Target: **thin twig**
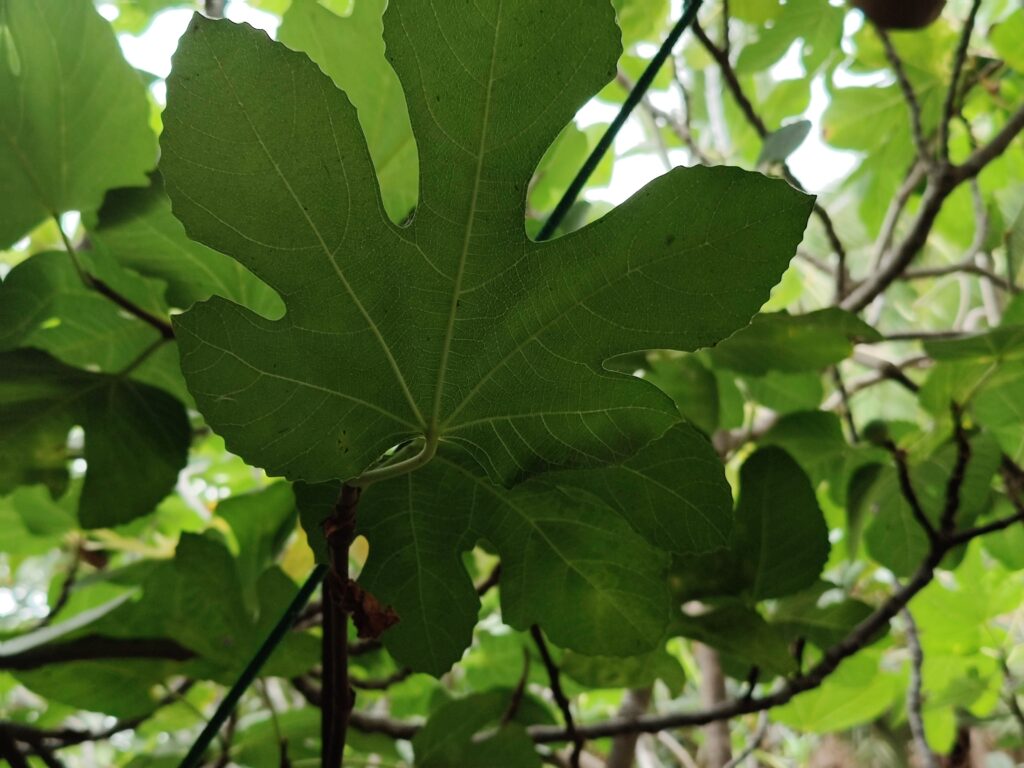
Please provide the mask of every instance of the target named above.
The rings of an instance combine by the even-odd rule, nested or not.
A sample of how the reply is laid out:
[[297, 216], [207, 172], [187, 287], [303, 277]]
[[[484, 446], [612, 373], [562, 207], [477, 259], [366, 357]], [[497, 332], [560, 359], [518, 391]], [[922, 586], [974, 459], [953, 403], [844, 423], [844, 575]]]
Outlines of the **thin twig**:
[[974, 261], [964, 261], [956, 264], [938, 267], [930, 267], [907, 270], [900, 276], [901, 280], [909, 281], [934, 278], [963, 273], [975, 275], [981, 277], [1002, 290], [1010, 292], [1012, 289], [1008, 281], [992, 271], [981, 266]]
[[30, 768], [27, 758], [25, 757], [8, 728], [0, 726], [0, 758], [3, 758], [11, 768]]
[[0, 731], [9, 732], [15, 739], [32, 745], [39, 744], [48, 749], [59, 749], [88, 742], [103, 741], [119, 733], [134, 729], [153, 716], [163, 708], [177, 702], [180, 698], [194, 683], [190, 680], [185, 680], [178, 685], [176, 689], [159, 701], [151, 711], [142, 715], [117, 721], [111, 726], [99, 731], [90, 731], [71, 728], [49, 729], [41, 729], [19, 723], [0, 722]]
[[744, 91], [739, 81], [737, 74], [724, 50], [718, 47], [708, 36], [699, 22], [695, 20], [693, 24], [693, 34], [718, 65], [725, 80], [729, 90], [746, 119], [761, 139], [766, 138], [770, 132], [763, 120], [754, 108], [752, 103]]
[[949, 142], [950, 126], [956, 112], [956, 105], [960, 89], [960, 82], [980, 6], [982, 0], [973, 0], [972, 5], [962, 31], [959, 43], [954, 56], [951, 79], [946, 94], [940, 119], [938, 149], [940, 162], [949, 163]]
[[906, 626], [906, 638], [911, 657], [911, 671], [907, 694], [907, 714], [912, 734], [923, 764], [923, 768], [938, 768], [938, 762], [927, 741], [922, 712], [923, 701], [922, 696], [922, 669], [924, 658], [916, 623], [909, 609], [905, 608], [901, 613]]
[[664, 731], [660, 731], [655, 736], [658, 742], [662, 744], [668, 751], [679, 763], [682, 768], [699, 768], [698, 764], [682, 743], [672, 736]]
[[700, 147], [694, 134], [692, 123], [692, 111], [690, 94], [682, 76], [679, 56], [673, 55], [672, 60], [672, 80], [679, 94], [682, 110], [682, 116], [678, 119], [670, 118], [669, 124], [680, 139], [685, 144], [694, 160], [703, 165], [713, 165], [712, 160]]
[[871, 267], [872, 271], [876, 270], [882, 263], [895, 237], [896, 230], [903, 213], [914, 193], [927, 176], [928, 167], [918, 159], [910, 168], [896, 194], [890, 202], [881, 226], [874, 250]]
[[81, 545], [76, 542], [71, 562], [57, 598], [47, 615], [38, 623], [37, 628], [41, 628], [51, 624], [68, 602], [74, 587], [81, 562]]
[[[937, 540], [910, 579], [837, 643], [827, 649], [816, 664], [807, 671], [790, 678], [774, 692], [760, 697], [738, 698], [704, 710], [656, 715], [630, 714], [601, 722], [577, 725], [571, 735], [566, 727], [538, 725], [526, 729], [535, 743], [546, 744], [570, 741], [577, 737], [595, 739], [705, 725], [709, 723], [764, 711], [786, 704], [800, 694], [818, 688], [844, 661], [875, 641], [889, 624], [934, 578], [937, 567], [950, 550], [999, 528], [984, 526]], [[397, 739], [411, 739], [422, 727], [421, 723], [400, 721], [355, 711], [352, 716], [352, 726], [364, 732], [385, 734]], [[313, 705], [320, 704], [319, 692], [307, 682], [299, 680], [296, 686]], [[1002, 527], [1024, 520], [1024, 505], [1017, 496], [1020, 512]], [[1014, 465], [1013, 472], [1024, 473]]]
[[486, 578], [481, 582], [475, 586], [476, 594], [481, 597], [499, 584], [501, 575], [501, 564], [499, 561], [494, 567]]
[[169, 323], [147, 311], [113, 289], [104, 281], [90, 274], [84, 267], [74, 245], [64, 229], [59, 217], [55, 215], [54, 220], [66, 250], [80, 278], [85, 286], [103, 296], [129, 314], [146, 323], [159, 332], [162, 339], [167, 340], [175, 339], [173, 328]]
[[930, 166], [932, 162], [924, 134], [921, 107], [902, 61], [889, 35], [884, 28], [873, 24], [876, 33], [881, 41], [887, 58], [893, 70], [909, 110], [911, 121], [913, 138], [917, 151], [917, 155], [922, 164]]
[[221, 751], [219, 756], [214, 764], [214, 768], [227, 768], [231, 762], [231, 749], [237, 726], [238, 718], [237, 710], [233, 710], [229, 716], [226, 723], [219, 736], [219, 740], [221, 744]]
[[[612, 745], [607, 758], [605, 768], [631, 768], [634, 764], [637, 750], [639, 731], [627, 730], [615, 734]], [[618, 718], [627, 720], [640, 717], [649, 707], [652, 697], [652, 686], [647, 686], [642, 688], [628, 689], [623, 697], [618, 710]]]
[[963, 412], [961, 406], [954, 401], [951, 406], [951, 414], [953, 422], [954, 441], [957, 451], [954, 466], [947, 483], [944, 508], [941, 516], [939, 529], [944, 536], [948, 536], [956, 529], [956, 514], [961, 505], [961, 492], [965, 480], [967, 467], [971, 456], [971, 446], [963, 422]]
[[[719, 47], [710, 39], [696, 19], [693, 24], [693, 31], [698, 40], [718, 65], [733, 98], [747, 121], [763, 141], [769, 135], [770, 131], [746, 94], [726, 51]], [[837, 304], [846, 293], [846, 252], [830, 214], [816, 200], [813, 206], [813, 212], [821, 224], [831, 247], [837, 258], [836, 283]], [[787, 163], [782, 162], [782, 177], [800, 191], [806, 191], [803, 185], [792, 172]]]
[[839, 394], [842, 405], [842, 414], [849, 430], [851, 442], [856, 443], [860, 442], [860, 437], [850, 402], [850, 396], [840, 369], [838, 365], [832, 367], [832, 374], [834, 383]]
[[561, 684], [560, 671], [553, 659], [542, 632], [537, 625], [532, 625], [530, 631], [531, 635], [536, 645], [548, 675], [550, 688], [553, 696], [562, 714], [566, 730], [574, 746], [570, 759], [570, 768], [579, 768], [581, 756], [585, 741], [582, 737], [578, 735], [569, 700], [565, 694]]
[[892, 456], [897, 470], [898, 480], [902, 496], [910, 508], [915, 520], [925, 533], [934, 548], [939, 540], [939, 533], [929, 519], [914, 488], [905, 452], [889, 439], [883, 443]]
[[518, 712], [525, 694], [530, 672], [531, 658], [527, 649], [524, 644], [523, 649], [523, 669], [516, 686], [512, 693], [507, 707], [500, 721], [502, 726], [504, 726], [513, 721]]
[[1022, 105], [988, 143], [972, 153], [964, 163], [954, 168], [955, 177], [961, 181], [977, 176], [988, 164], [1003, 154], [1010, 144], [1024, 129], [1024, 105]]

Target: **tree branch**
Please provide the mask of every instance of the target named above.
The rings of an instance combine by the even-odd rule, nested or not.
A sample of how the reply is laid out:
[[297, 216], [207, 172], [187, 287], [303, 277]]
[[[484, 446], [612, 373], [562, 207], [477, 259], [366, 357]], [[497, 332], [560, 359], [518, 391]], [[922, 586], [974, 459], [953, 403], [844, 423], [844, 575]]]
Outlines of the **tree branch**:
[[919, 160], [927, 166], [932, 164], [932, 160], [926, 142], [923, 126], [921, 107], [902, 61], [892, 42], [891, 38], [884, 28], [873, 24], [876, 33], [881, 41], [887, 58], [893, 70], [900, 88], [907, 103], [910, 114], [913, 137]]
[[223, 18], [225, 10], [226, 0], [205, 0], [205, 14], [210, 18]]
[[153, 716], [162, 708], [174, 703], [194, 684], [192, 680], [184, 680], [171, 693], [161, 699], [150, 712], [143, 715], [117, 721], [111, 726], [100, 731], [90, 731], [71, 728], [55, 729], [40, 729], [18, 723], [0, 722], [0, 730], [10, 733], [15, 739], [34, 746], [38, 744], [46, 750], [56, 750], [83, 743], [106, 740], [118, 733], [134, 729]]
[[37, 629], [50, 625], [67, 603], [69, 599], [76, 580], [81, 562], [81, 545], [76, 542], [69, 566], [57, 598], [47, 614], [37, 625]]
[[[719, 66], [729, 90], [747, 121], [763, 141], [771, 133], [744, 91], [727, 52], [716, 45], [707, 35], [697, 20], [693, 20], [693, 31], [698, 40]], [[837, 258], [836, 282], [837, 286], [837, 302], [845, 294], [846, 260], [846, 250], [839, 237], [831, 217], [825, 208], [815, 201], [813, 211], [821, 224], [831, 247]], [[806, 191], [803, 185], [794, 175], [785, 161], [782, 165], [782, 176], [794, 187], [802, 191]]]
[[959, 43], [954, 56], [951, 80], [946, 94], [939, 126], [939, 134], [938, 149], [940, 162], [946, 164], [949, 160], [949, 140], [950, 126], [957, 109], [957, 100], [960, 89], [960, 82], [977, 17], [982, 0], [973, 0], [972, 5], [962, 31]]
[[97, 278], [86, 271], [80, 260], [76, 249], [70, 238], [64, 230], [59, 217], [54, 215], [54, 220], [66, 250], [74, 265], [84, 285], [100, 294], [129, 314], [154, 328], [165, 341], [173, 340], [175, 336], [171, 324], [147, 311], [116, 291], [101, 279]]
[[355, 693], [349, 682], [347, 632], [349, 617], [346, 597], [350, 589], [349, 572], [349, 549], [355, 537], [356, 511], [361, 493], [361, 489], [344, 483], [332, 514], [324, 523], [324, 531], [332, 564], [324, 579], [324, 613], [322, 643], [323, 685], [321, 731], [324, 768], [341, 768], [349, 719], [355, 703]]
[[1010, 144], [1024, 129], [1024, 104], [1010, 118], [1003, 127], [989, 142], [972, 153], [964, 163], [954, 168], [956, 180], [961, 181], [975, 177], [991, 162], [1003, 154]]
[[930, 267], [907, 270], [901, 275], [899, 279], [908, 281], [933, 278], [965, 273], [975, 275], [983, 278], [999, 288], [1008, 292], [1013, 290], [1008, 281], [990, 270], [979, 265], [973, 260], [966, 260], [956, 264], [938, 267]]
[[585, 740], [578, 735], [571, 710], [570, 703], [561, 685], [560, 672], [551, 655], [543, 634], [537, 625], [532, 625], [530, 631], [531, 635], [538, 650], [548, 675], [550, 688], [553, 696], [562, 714], [566, 729], [574, 746], [569, 762], [571, 768], [580, 768], [580, 759], [584, 746]]
[[916, 623], [908, 608], [900, 612], [906, 625], [907, 644], [911, 654], [911, 671], [907, 694], [907, 714], [912, 734], [923, 764], [923, 768], [939, 768], [936, 758], [928, 744], [925, 731], [922, 712], [922, 669], [924, 658]]
[[19, 747], [9, 729], [5, 727], [0, 727], [0, 758], [3, 758], [11, 768], [30, 768], [29, 763]]
[[[957, 185], [956, 177], [951, 167], [945, 166], [930, 175], [917, 216], [904, 239], [881, 259], [878, 267], [869, 278], [862, 282], [847, 295], [840, 304], [841, 308], [854, 312], [862, 310], [887, 288], [906, 268], [925, 244], [945, 200]], [[898, 215], [891, 217], [891, 227], [894, 232], [898, 218]], [[890, 236], [883, 230], [883, 238]], [[903, 197], [902, 190], [897, 199]]]
[[[728, 701], [700, 711], [650, 715], [637, 714], [618, 717], [603, 722], [575, 725], [575, 735], [587, 739], [599, 739], [627, 734], [654, 733], [664, 730], [705, 725], [709, 723], [768, 710], [787, 703], [800, 694], [817, 688], [847, 659], [874, 642], [890, 623], [934, 578], [935, 572], [945, 555], [952, 549], [999, 528], [985, 526], [937, 539], [912, 577], [841, 640], [826, 650], [820, 660], [808, 671], [790, 678], [775, 692], [759, 697], [745, 697]], [[405, 722], [353, 711], [350, 723], [353, 727], [368, 733], [379, 733], [398, 739], [411, 739], [422, 726], [417, 722]], [[544, 744], [570, 741], [575, 737], [565, 727], [540, 725], [527, 728], [535, 743]], [[311, 704], [320, 705], [319, 691], [307, 681], [299, 679], [292, 682]], [[1024, 519], [1024, 503], [1019, 514], [1005, 525]]]
[[[889, 439], [883, 444], [892, 456], [896, 467], [901, 493], [911, 510], [913, 516], [926, 535], [934, 548], [939, 540], [940, 531], [937, 531], [928, 518], [913, 485], [907, 461], [906, 453]], [[946, 532], [943, 526], [942, 533]]]
[[0, 655], [0, 670], [29, 670], [53, 664], [106, 659], [162, 659], [180, 661], [192, 659], [196, 654], [172, 640], [164, 638], [121, 638], [96, 635], [88, 635], [64, 642], [47, 644], [14, 654]]
[[956, 530], [956, 516], [961, 504], [961, 492], [965, 479], [967, 466], [971, 455], [971, 446], [963, 424], [963, 416], [962, 409], [955, 401], [951, 406], [954, 434], [954, 440], [957, 450], [954, 467], [947, 483], [944, 508], [940, 520], [939, 530], [943, 536], [948, 538]]

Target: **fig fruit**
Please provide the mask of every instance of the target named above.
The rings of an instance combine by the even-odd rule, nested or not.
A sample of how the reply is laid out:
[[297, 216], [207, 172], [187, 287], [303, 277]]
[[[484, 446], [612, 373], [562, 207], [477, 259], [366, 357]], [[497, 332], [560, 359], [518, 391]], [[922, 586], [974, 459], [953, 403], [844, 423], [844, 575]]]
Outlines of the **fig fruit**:
[[946, 0], [850, 0], [851, 4], [859, 9], [880, 28], [887, 29], [907, 30], [924, 28], [937, 19], [945, 5]]

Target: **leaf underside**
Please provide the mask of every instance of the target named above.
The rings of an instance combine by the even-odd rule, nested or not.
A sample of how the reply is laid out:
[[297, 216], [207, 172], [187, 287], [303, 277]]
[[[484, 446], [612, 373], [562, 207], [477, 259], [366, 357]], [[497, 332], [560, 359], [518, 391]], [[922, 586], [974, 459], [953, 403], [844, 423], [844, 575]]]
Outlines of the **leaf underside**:
[[620, 45], [611, 7], [603, 0], [562, 3], [487, 1], [466, 8], [448, 3], [397, 0], [389, 4], [384, 23], [388, 57], [402, 82], [419, 151], [420, 183], [415, 220], [405, 229], [392, 224], [383, 208], [371, 159], [351, 103], [311, 61], [246, 26], [196, 17], [180, 44], [169, 88], [161, 166], [175, 213], [193, 238], [240, 261], [280, 294], [287, 311], [273, 322], [217, 297], [176, 318], [185, 376], [201, 410], [232, 450], [272, 473], [309, 482], [353, 478], [399, 442], [429, 434], [472, 455], [492, 479], [510, 485], [542, 470], [620, 463], [679, 419], [673, 403], [652, 386], [602, 366], [609, 356], [643, 348], [695, 349], [717, 342], [747, 322], [780, 276], [800, 239], [811, 200], [782, 182], [730, 168], [677, 169], [648, 186], [616, 211], [573, 235], [542, 244], [528, 240], [524, 228], [526, 184], [546, 148], [583, 102], [613, 76]]

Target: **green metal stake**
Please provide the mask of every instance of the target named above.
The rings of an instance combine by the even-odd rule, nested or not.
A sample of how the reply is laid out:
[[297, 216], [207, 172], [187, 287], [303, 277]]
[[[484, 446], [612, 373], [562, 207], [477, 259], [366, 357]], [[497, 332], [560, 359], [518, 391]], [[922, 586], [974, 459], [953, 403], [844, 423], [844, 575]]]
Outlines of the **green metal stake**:
[[632, 112], [641, 101], [678, 40], [695, 19], [703, 0], [688, 0], [680, 19], [674, 26], [628, 95], [620, 110], [587, 159], [554, 210], [541, 229], [536, 239], [542, 241], [549, 239], [563, 220]]
[[327, 565], [317, 565], [237, 680], [228, 692], [188, 753], [180, 764], [178, 768], [198, 768], [204, 754], [238, 703], [243, 694], [256, 678], [260, 670], [294, 624], [300, 613], [312, 596], [316, 588], [320, 584], [328, 570]]

